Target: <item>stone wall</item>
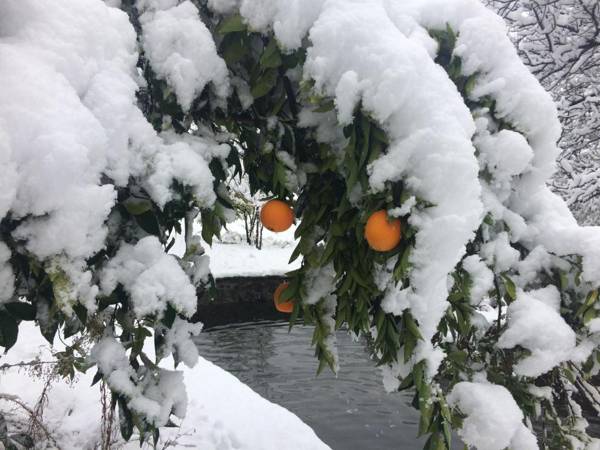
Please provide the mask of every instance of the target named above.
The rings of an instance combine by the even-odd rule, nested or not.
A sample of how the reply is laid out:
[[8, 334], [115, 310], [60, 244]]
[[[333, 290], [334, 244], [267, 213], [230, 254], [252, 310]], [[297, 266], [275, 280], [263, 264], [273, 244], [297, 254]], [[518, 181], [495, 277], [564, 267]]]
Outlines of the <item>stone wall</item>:
[[199, 292], [198, 310], [193, 319], [203, 322], [206, 329], [216, 326], [234, 323], [252, 322], [262, 320], [287, 320], [290, 315], [279, 313], [275, 308], [273, 302], [273, 293], [278, 285], [285, 279], [279, 276], [266, 276], [262, 277], [231, 277], [216, 279], [217, 297], [212, 301], [207, 292]]

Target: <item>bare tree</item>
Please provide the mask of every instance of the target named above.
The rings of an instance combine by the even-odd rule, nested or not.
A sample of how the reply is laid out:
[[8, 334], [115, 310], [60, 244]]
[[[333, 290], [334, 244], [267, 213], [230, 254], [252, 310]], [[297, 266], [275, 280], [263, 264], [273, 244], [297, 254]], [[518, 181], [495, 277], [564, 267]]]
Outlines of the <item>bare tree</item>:
[[563, 132], [559, 143], [562, 151], [558, 161], [558, 170], [553, 182], [554, 189], [566, 199], [578, 220], [584, 224], [600, 224], [600, 2], [596, 0], [485, 0], [488, 5], [505, 18], [522, 59], [554, 98], [558, 107]]

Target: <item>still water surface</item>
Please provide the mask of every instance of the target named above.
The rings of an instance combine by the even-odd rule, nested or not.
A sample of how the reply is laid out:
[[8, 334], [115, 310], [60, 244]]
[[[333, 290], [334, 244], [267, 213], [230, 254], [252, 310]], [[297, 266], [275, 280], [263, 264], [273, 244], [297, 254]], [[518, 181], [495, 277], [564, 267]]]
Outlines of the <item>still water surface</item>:
[[197, 340], [201, 355], [234, 375], [264, 397], [285, 407], [297, 415], [312, 428], [321, 439], [335, 450], [417, 450], [423, 447], [424, 441], [415, 439], [418, 423], [418, 413], [410, 405], [411, 397], [409, 393], [387, 394], [383, 388], [380, 371], [368, 356], [364, 342], [354, 342], [347, 333], [339, 332], [337, 338], [340, 361], [340, 370], [337, 377], [327, 369], [316, 377], [317, 362], [310, 344], [312, 333], [312, 327], [295, 326], [289, 334], [287, 323], [277, 322], [260, 322], [215, 328], [200, 335]]

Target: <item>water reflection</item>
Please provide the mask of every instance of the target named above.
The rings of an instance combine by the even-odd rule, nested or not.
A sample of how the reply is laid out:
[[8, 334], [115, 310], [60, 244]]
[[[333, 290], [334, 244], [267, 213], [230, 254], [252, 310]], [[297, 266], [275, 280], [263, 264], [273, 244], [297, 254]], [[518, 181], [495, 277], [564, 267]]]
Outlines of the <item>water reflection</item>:
[[410, 407], [411, 396], [407, 393], [386, 394], [383, 388], [380, 373], [369, 358], [362, 342], [355, 342], [345, 333], [338, 333], [338, 350], [340, 357], [340, 371], [337, 377], [326, 370], [316, 377], [317, 362], [310, 344], [313, 328], [297, 326], [288, 334], [287, 323], [263, 322], [215, 328], [209, 332], [202, 333], [197, 340], [200, 352], [204, 357], [232, 373], [264, 397], [291, 410], [312, 427], [320, 438], [335, 450], [375, 450], [379, 449], [414, 450], [422, 448], [424, 441], [415, 438], [418, 425], [418, 412]]

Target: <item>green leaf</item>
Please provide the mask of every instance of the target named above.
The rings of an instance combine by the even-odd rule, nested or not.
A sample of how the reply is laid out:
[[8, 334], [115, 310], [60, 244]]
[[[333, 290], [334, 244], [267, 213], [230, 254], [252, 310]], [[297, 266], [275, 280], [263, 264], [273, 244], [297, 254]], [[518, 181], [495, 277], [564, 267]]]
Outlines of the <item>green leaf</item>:
[[269, 69], [258, 78], [253, 84], [251, 88], [251, 95], [256, 99], [264, 96], [270, 92], [272, 88], [276, 85], [278, 75], [277, 70], [273, 69]]
[[446, 446], [445, 445], [444, 440], [440, 435], [440, 434], [436, 432], [436, 433], [432, 434], [426, 443], [423, 450], [446, 450]]
[[152, 209], [152, 202], [146, 199], [141, 199], [130, 197], [122, 203], [124, 205], [129, 214], [136, 216], [140, 215]]
[[466, 79], [464, 90], [466, 95], [469, 96], [473, 90], [474, 89], [477, 78], [474, 73]]
[[567, 275], [564, 271], [560, 270], [559, 273], [560, 287], [561, 291], [565, 291], [568, 287], [568, 280]]
[[412, 373], [414, 378], [414, 382], [416, 387], [419, 391], [423, 389], [423, 383], [426, 383], [424, 376], [424, 362], [420, 362], [414, 366]]
[[244, 23], [241, 15], [234, 15], [229, 17], [221, 22], [217, 30], [219, 34], [225, 34], [235, 32], [245, 31], [247, 28], [246, 24]]
[[298, 258], [302, 253], [300, 242], [295, 248], [290, 257], [288, 264], [290, 264]]
[[581, 316], [586, 314], [586, 313], [594, 304], [597, 301], [598, 297], [598, 290], [596, 289], [597, 290], [593, 290], [588, 293], [584, 302], [579, 308], [576, 313], [577, 316]]
[[398, 388], [398, 391], [406, 390], [414, 385], [414, 378], [412, 374], [413, 373], [411, 373], [403, 379]]
[[228, 66], [230, 66], [241, 60], [248, 53], [244, 45], [240, 35], [236, 34], [230, 34], [225, 37], [221, 45], [221, 53], [223, 58], [226, 62]]
[[4, 312], [0, 312], [0, 346], [3, 347], [7, 350], [14, 346], [17, 340], [18, 332], [18, 326], [17, 322], [14, 317]]
[[299, 288], [298, 283], [293, 280], [282, 292], [279, 298], [278, 304], [279, 303], [284, 303], [292, 299], [298, 294]]
[[517, 299], [516, 287], [512, 279], [505, 274], [502, 274], [501, 277], [503, 281], [506, 291], [509, 296], [513, 301]]
[[421, 413], [420, 416], [418, 432], [417, 436], [419, 437], [427, 433], [431, 424], [433, 412], [433, 404], [426, 400], [427, 401], [421, 401], [419, 409]]
[[314, 110], [314, 112], [321, 113], [327, 112], [332, 110], [335, 108], [335, 104], [333, 100], [330, 100], [323, 103], [318, 107]]
[[79, 303], [77, 303], [77, 304], [73, 306], [73, 310], [81, 323], [84, 324], [87, 322], [87, 310], [84, 306]]
[[468, 354], [464, 351], [458, 350], [448, 353], [448, 359], [460, 365], [462, 365], [466, 362]]
[[54, 338], [59, 326], [58, 315], [55, 309], [50, 307], [45, 299], [39, 297], [36, 303], [37, 308], [36, 315], [36, 319], [40, 327], [40, 331], [46, 340], [52, 345], [54, 340]]
[[34, 306], [28, 303], [22, 302], [12, 302], [3, 305], [11, 315], [18, 320], [30, 321], [35, 320], [36, 310]]
[[586, 324], [593, 319], [597, 317], [597, 310], [593, 308], [588, 308], [585, 312], [583, 316], [583, 323]]
[[394, 270], [393, 276], [395, 281], [397, 282], [404, 279], [408, 274], [411, 266], [409, 260], [412, 251], [412, 247], [410, 245], [405, 248], [399, 261]]
[[457, 308], [455, 311], [458, 323], [458, 327], [461, 334], [466, 336], [469, 332], [470, 328], [470, 326], [468, 318], [461, 309]]
[[404, 362], [407, 363], [410, 359], [412, 355], [417, 343], [417, 339], [411, 334], [405, 334], [404, 349]]
[[423, 340], [422, 334], [421, 333], [418, 327], [411, 314], [407, 312], [405, 312], [403, 316], [404, 323], [409, 331], [415, 338], [419, 340]]
[[63, 329], [63, 337], [68, 338], [74, 335], [83, 329], [83, 325], [75, 314], [66, 320]]
[[389, 140], [386, 134], [383, 130], [376, 126], [373, 126], [371, 130], [372, 133], [375, 139], [376, 139], [380, 142], [385, 145], [389, 145]]
[[160, 226], [159, 222], [157, 218], [152, 211], [147, 211], [143, 213], [135, 216], [134, 216], [137, 223], [146, 233], [159, 237], [161, 236]]
[[204, 241], [208, 243], [208, 245], [212, 245], [213, 236], [217, 235], [217, 230], [214, 223], [215, 221], [213, 212], [205, 209], [201, 211], [201, 223], [202, 225], [201, 230], [201, 234]]
[[100, 371], [98, 370], [94, 376], [92, 381], [91, 386], [93, 386], [99, 382], [102, 378], [102, 375]]
[[448, 421], [444, 420], [443, 423], [443, 432], [444, 438], [446, 442], [446, 447], [447, 449], [451, 449], [452, 442], [451, 429], [451, 428]]
[[122, 436], [125, 441], [128, 441], [131, 437], [133, 433], [133, 418], [130, 410], [129, 409], [125, 398], [119, 395], [118, 399], [119, 421], [120, 431]]
[[266, 69], [279, 67], [282, 63], [281, 55], [275, 38], [272, 38], [269, 43], [266, 47], [259, 61], [260, 66]]

